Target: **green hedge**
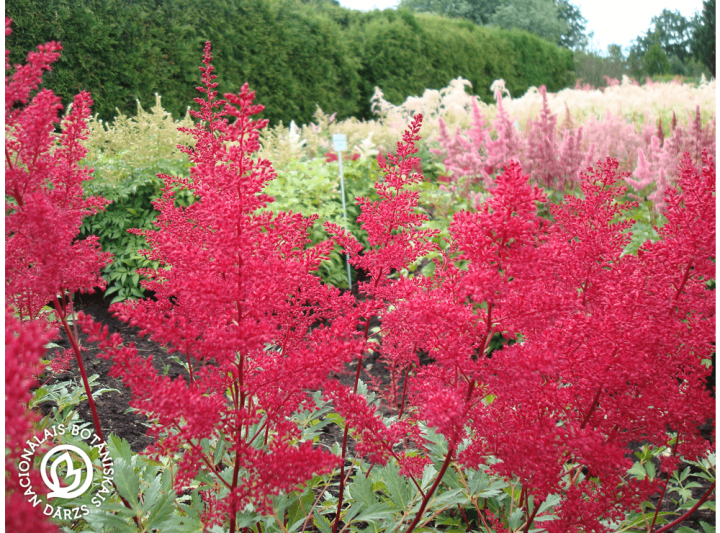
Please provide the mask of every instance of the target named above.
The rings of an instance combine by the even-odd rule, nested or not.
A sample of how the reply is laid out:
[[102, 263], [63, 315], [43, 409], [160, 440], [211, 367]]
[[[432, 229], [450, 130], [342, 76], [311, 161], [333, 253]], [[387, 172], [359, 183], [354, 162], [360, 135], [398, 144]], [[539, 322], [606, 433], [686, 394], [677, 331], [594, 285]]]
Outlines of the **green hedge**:
[[45, 83], [68, 103], [82, 88], [92, 92], [95, 113], [107, 121], [116, 115], [116, 107], [128, 115], [135, 111], [137, 98], [146, 106], [153, 104], [155, 92], [162, 94], [164, 107], [176, 117], [182, 117], [195, 96], [204, 41], [211, 40], [222, 92], [237, 92], [246, 80], [258, 94], [258, 101], [267, 107], [263, 116], [272, 121], [309, 123], [317, 105], [341, 118], [352, 116], [370, 118], [370, 97], [376, 85], [382, 87], [387, 99], [396, 104], [429, 88], [440, 89], [459, 75], [470, 80], [477, 94], [488, 101], [491, 81], [503, 77], [514, 96], [523, 93], [529, 86], [544, 84], [552, 91], [571, 84], [572, 57], [570, 52], [524, 32], [478, 27], [468, 22], [393, 10], [362, 13], [321, 2], [310, 4], [294, 0], [56, 0], [6, 0], [6, 16], [13, 19], [13, 34], [8, 40], [12, 63], [22, 62], [28, 50], [45, 41], [60, 40], [65, 49]]
[[400, 104], [410, 95], [419, 95], [427, 88], [441, 89], [459, 75], [472, 83], [474, 93], [487, 102], [495, 102], [489, 87], [495, 79], [503, 78], [512, 95], [521, 96], [532, 86], [546, 85], [549, 91], [556, 91], [574, 83], [572, 53], [536, 36], [520, 30], [507, 31], [496, 28], [477, 26], [468, 21], [451, 19], [435, 15], [423, 14], [414, 15], [406, 11], [388, 10], [363, 14], [350, 24], [349, 31], [362, 57], [361, 78], [361, 92], [364, 101], [369, 101], [376, 85], [382, 89], [386, 99], [395, 104]]

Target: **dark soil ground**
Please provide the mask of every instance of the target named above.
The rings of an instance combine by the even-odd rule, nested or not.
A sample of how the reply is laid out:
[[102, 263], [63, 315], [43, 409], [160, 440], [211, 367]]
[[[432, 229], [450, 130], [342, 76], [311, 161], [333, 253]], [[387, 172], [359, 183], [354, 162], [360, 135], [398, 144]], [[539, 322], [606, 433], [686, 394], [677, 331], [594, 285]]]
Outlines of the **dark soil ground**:
[[[88, 375], [98, 374], [100, 386], [119, 390], [101, 395], [96, 401], [96, 405], [103, 432], [107, 435], [113, 433], [127, 440], [134, 452], [141, 452], [152, 443], [152, 438], [146, 436], [145, 418], [129, 410], [130, 393], [119, 380], [109, 376], [111, 361], [97, 357], [99, 351], [95, 344], [82, 342], [86, 349], [83, 353], [83, 359]], [[131, 327], [112, 316], [109, 311], [109, 301], [97, 295], [79, 295], [75, 304], [76, 309], [90, 315], [95, 321], [108, 326], [110, 334], [117, 332], [121, 334], [125, 343], [134, 342], [139, 352], [147, 357], [152, 357], [155, 368], [161, 371], [168, 367], [168, 375], [174, 378], [186, 372], [181, 366], [171, 360], [170, 356], [158, 345], [138, 335], [138, 328]], [[389, 372], [375, 354], [364, 362], [364, 378], [371, 377], [384, 383], [389, 383]], [[715, 525], [715, 512], [708, 510], [702, 510], [696, 512], [687, 520], [668, 530], [675, 531], [682, 527], [688, 527], [702, 533], [701, 521]], [[342, 432], [339, 426], [331, 424], [319, 442], [329, 448], [333, 443], [342, 441]], [[54, 377], [49, 381], [73, 379], [80, 383], [80, 376], [77, 364], [73, 358], [70, 370], [63, 374]], [[91, 423], [92, 417], [87, 402], [83, 402], [78, 410], [82, 419]], [[662, 511], [677, 509], [677, 505], [673, 500], [674, 495], [666, 495], [663, 500]], [[710, 485], [702, 482], [702, 486], [693, 489], [693, 496], [699, 498]], [[70, 344], [64, 333], [56, 343], [65, 348], [70, 348]], [[349, 374], [339, 378], [341, 382], [351, 385], [354, 378]], [[53, 406], [49, 403], [39, 404], [43, 414], [47, 414]], [[712, 424], [707, 424], [703, 429], [705, 438], [710, 439]], [[351, 442], [348, 450], [352, 453], [353, 446]], [[85, 337], [81, 332], [80, 336], [83, 341]], [[637, 449], [642, 446], [638, 442]]]

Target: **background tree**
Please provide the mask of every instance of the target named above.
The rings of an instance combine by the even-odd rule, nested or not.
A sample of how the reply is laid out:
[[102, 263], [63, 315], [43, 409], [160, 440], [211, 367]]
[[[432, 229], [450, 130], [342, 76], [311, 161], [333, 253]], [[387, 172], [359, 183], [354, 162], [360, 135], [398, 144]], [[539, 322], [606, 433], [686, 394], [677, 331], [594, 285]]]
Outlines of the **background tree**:
[[481, 14], [470, 1], [464, 0], [401, 0], [399, 7], [408, 9], [412, 11], [419, 12], [433, 13], [454, 18], [466, 18], [474, 22], [479, 23], [474, 19]]
[[696, 15], [694, 21], [694, 33], [690, 45], [693, 56], [709, 69], [714, 78], [716, 74], [715, 60], [716, 48], [715, 17], [716, 4], [716, 0], [705, 0], [703, 3], [703, 10], [702, 15]]
[[565, 21], [567, 28], [565, 33], [561, 34], [557, 44], [572, 50], [578, 50], [587, 46], [588, 38], [586, 31], [587, 20], [582, 15], [579, 8], [571, 3], [567, 0], [556, 0], [556, 4], [559, 18]]
[[578, 7], [565, 0], [401, 0], [399, 7], [418, 12], [424, 12], [459, 18], [465, 18], [479, 25], [495, 25], [505, 29], [520, 28], [569, 49], [579, 49], [587, 42], [585, 31], [587, 21], [582, 15]]
[[643, 55], [642, 62], [645, 72], [650, 75], [656, 75], [667, 74], [670, 70], [670, 62], [666, 54], [658, 40], [656, 40], [655, 43], [650, 46], [647, 52]]
[[[677, 11], [663, 10], [659, 15], [652, 18], [650, 27], [645, 34], [638, 37], [630, 48], [629, 61], [632, 74], [636, 76], [654, 75], [660, 67], [659, 60], [664, 65], [659, 52], [655, 49], [646, 59], [644, 59], [657, 42], [667, 58], [667, 68], [663, 67], [663, 73], [668, 74], [697, 77], [703, 72], [714, 75], [714, 57], [702, 60], [703, 53], [714, 54], [715, 39], [714, 28], [714, 0], [711, 7], [707, 1], [703, 17], [697, 14], [691, 19], [686, 18]], [[646, 69], [646, 65], [652, 65], [651, 70]], [[704, 67], [710, 68], [709, 73]]]
[[647, 33], [643, 40], [643, 44], [649, 49], [657, 39], [662, 48], [668, 56], [674, 56], [684, 62], [688, 60], [691, 54], [690, 45], [692, 39], [693, 29], [692, 22], [686, 18], [677, 11], [674, 12], [664, 9], [659, 16], [654, 17], [651, 21], [654, 27], [654, 31]]
[[490, 19], [490, 23], [505, 29], [518, 28], [528, 31], [553, 42], [558, 42], [562, 36], [568, 32], [568, 25], [559, 15], [557, 6], [553, 0], [506, 0], [496, 10]]

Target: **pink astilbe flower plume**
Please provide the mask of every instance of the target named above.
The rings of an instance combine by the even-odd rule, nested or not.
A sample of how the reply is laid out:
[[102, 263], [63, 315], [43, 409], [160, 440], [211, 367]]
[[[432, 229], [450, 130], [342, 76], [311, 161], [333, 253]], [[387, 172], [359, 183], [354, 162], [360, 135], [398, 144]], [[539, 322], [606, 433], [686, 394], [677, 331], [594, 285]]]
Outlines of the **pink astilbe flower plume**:
[[557, 156], [558, 146], [556, 129], [557, 115], [551, 113], [547, 99], [547, 92], [545, 86], [541, 86], [539, 90], [542, 97], [542, 108], [538, 119], [529, 122], [527, 127], [528, 133], [527, 137], [526, 168], [538, 183], [545, 186], [558, 186], [562, 188], [561, 172], [557, 164]]
[[510, 117], [502, 105], [502, 95], [500, 91], [496, 91], [497, 111], [496, 118], [492, 121], [492, 125], [497, 135], [497, 139], [488, 141], [486, 149], [488, 156], [487, 166], [493, 170], [501, 168], [512, 159], [518, 159], [522, 151], [522, 142], [519, 133]]

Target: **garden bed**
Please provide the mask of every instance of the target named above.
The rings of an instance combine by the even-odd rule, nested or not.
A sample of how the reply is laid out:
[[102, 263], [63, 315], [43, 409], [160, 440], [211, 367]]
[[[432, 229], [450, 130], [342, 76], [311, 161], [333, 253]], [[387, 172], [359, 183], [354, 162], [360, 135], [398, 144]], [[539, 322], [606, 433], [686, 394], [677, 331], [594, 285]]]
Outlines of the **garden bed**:
[[[83, 342], [83, 360], [89, 375], [98, 374], [98, 388], [111, 388], [117, 391], [102, 394], [95, 402], [103, 430], [108, 433], [112, 433], [126, 440], [134, 452], [139, 453], [146, 449], [154, 440], [146, 435], [146, 418], [130, 410], [131, 393], [118, 379], [110, 375], [111, 361], [97, 356], [101, 352], [94, 343]], [[110, 334], [119, 333], [125, 343], [134, 343], [143, 356], [152, 358], [154, 367], [161, 372], [167, 370], [167, 375], [174, 379], [180, 376], [187, 378], [187, 374], [162, 347], [138, 334], [138, 328], [130, 326], [115, 318], [109, 310], [110, 302], [99, 292], [92, 295], [78, 295], [75, 302], [76, 310], [88, 314], [97, 322], [108, 327]], [[703, 531], [700, 522], [715, 525], [715, 512], [707, 509], [697, 511], [688, 519], [668, 530], [674, 532], [693, 530]], [[378, 360], [379, 353], [375, 352], [373, 356], [366, 359], [364, 366], [366, 373], [364, 377], [371, 377], [378, 382], [388, 384], [389, 373], [383, 362]], [[336, 443], [341, 443], [343, 432], [335, 423], [326, 427], [318, 445], [329, 449]], [[72, 380], [82, 387], [77, 363], [73, 360], [68, 372], [50, 378], [50, 384], [57, 381]], [[709, 488], [710, 482], [698, 478], [698, 486], [691, 488], [693, 497], [697, 499]], [[678, 511], [678, 504], [671, 495], [665, 495], [661, 511]], [[79, 416], [86, 422], [92, 423], [92, 416], [86, 401], [78, 407]], [[712, 423], [710, 422], [701, 429], [703, 437], [712, 442]], [[71, 348], [66, 336], [63, 332], [55, 342], [63, 348]], [[345, 385], [352, 385], [353, 377], [348, 373], [337, 378]], [[39, 404], [44, 415], [48, 414], [53, 406], [49, 401]], [[628, 451], [629, 456], [640, 449], [644, 443], [634, 443]], [[352, 457], [355, 445], [351, 441], [347, 450]], [[693, 474], [698, 470], [691, 465], [681, 464], [680, 471], [689, 465]], [[657, 495], [651, 501], [655, 505], [658, 499]], [[84, 340], [86, 336], [80, 332], [80, 337]]]

